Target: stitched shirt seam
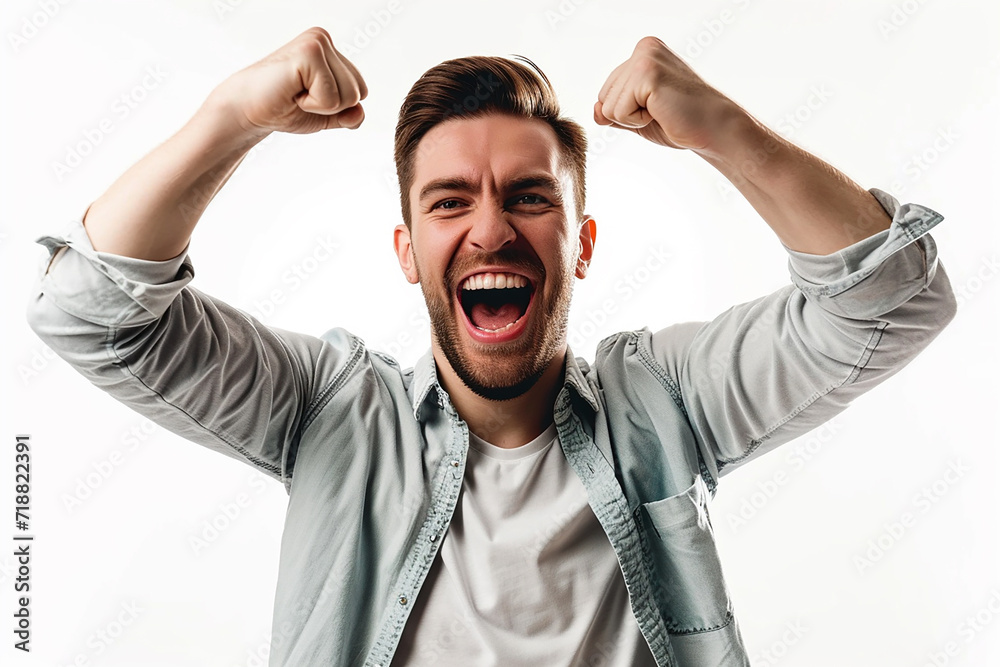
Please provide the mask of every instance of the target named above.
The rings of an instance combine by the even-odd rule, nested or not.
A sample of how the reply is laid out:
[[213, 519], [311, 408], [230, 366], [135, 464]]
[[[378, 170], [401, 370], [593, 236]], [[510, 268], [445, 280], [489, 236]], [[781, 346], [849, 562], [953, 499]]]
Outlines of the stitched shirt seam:
[[282, 476], [280, 467], [250, 454], [245, 448], [233, 442], [226, 436], [206, 426], [193, 415], [179, 406], [165, 399], [163, 395], [145, 382], [131, 367], [126, 360], [119, 355], [114, 343], [119, 329], [108, 327], [109, 346], [113, 356], [127, 373], [161, 401], [189, 419], [201, 429], [215, 437], [225, 445], [245, 458], [256, 466], [274, 473], [280, 480]]
[[845, 385], [853, 382], [870, 359], [881, 339], [881, 334], [887, 323], [882, 323], [875, 327], [858, 360], [853, 366], [849, 374], [838, 383], [830, 385], [815, 394], [791, 411], [785, 418], [776, 423], [761, 436], [752, 440], [741, 455], [730, 459], [716, 459], [719, 466], [720, 474], [724, 467], [744, 460], [749, 456], [780, 427], [786, 424], [818, 400]]
[[346, 377], [353, 371], [360, 359], [364, 350], [361, 344], [355, 341], [349, 358], [342, 369], [330, 380], [309, 406], [298, 433], [300, 435], [306, 431], [316, 418], [346, 381]]

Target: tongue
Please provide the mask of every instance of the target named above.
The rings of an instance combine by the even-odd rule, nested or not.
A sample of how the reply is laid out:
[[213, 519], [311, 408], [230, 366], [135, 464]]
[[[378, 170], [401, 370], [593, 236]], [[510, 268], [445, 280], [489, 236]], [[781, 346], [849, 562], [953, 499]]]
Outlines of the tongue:
[[485, 304], [480, 303], [474, 305], [470, 310], [470, 319], [474, 325], [482, 329], [491, 330], [500, 329], [517, 320], [521, 315], [521, 311], [516, 304], [510, 303], [506, 303], [495, 307]]

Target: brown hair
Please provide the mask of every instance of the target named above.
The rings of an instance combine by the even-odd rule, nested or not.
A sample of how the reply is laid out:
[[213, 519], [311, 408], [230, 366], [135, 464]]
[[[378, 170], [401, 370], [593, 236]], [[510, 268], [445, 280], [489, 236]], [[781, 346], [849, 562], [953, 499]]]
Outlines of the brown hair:
[[411, 223], [409, 191], [413, 181], [413, 170], [418, 144], [427, 132], [444, 121], [460, 118], [471, 118], [492, 113], [498, 113], [543, 120], [552, 127], [560, 144], [562, 156], [574, 174], [574, 195], [577, 219], [582, 219], [585, 200], [586, 136], [582, 126], [570, 119], [561, 116], [558, 102], [549, 80], [533, 62], [521, 56], [515, 56], [526, 64], [502, 57], [473, 56], [446, 61], [428, 70], [414, 83], [401, 106], [395, 133], [394, 153], [403, 218], [408, 228]]

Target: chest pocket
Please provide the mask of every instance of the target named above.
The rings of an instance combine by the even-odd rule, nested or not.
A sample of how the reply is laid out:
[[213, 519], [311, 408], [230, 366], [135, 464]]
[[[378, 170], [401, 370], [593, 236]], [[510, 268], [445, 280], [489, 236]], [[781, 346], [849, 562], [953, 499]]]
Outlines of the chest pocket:
[[707, 508], [708, 489], [699, 476], [693, 485], [682, 493], [657, 501], [640, 505], [641, 527], [652, 561], [654, 596], [671, 635], [682, 635], [710, 632], [724, 628], [733, 621], [732, 607], [724, 579]]

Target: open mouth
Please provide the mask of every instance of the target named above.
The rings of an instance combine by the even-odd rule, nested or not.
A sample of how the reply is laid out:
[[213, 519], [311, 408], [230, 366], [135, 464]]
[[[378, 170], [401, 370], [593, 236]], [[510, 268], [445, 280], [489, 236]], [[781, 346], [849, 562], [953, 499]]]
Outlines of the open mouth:
[[[532, 283], [524, 276], [512, 273], [487, 272], [476, 274], [465, 279], [460, 286], [458, 297], [470, 328], [475, 337], [493, 339], [514, 337], [522, 327], [524, 318], [530, 307], [534, 290]], [[514, 334], [509, 336], [503, 334]]]

